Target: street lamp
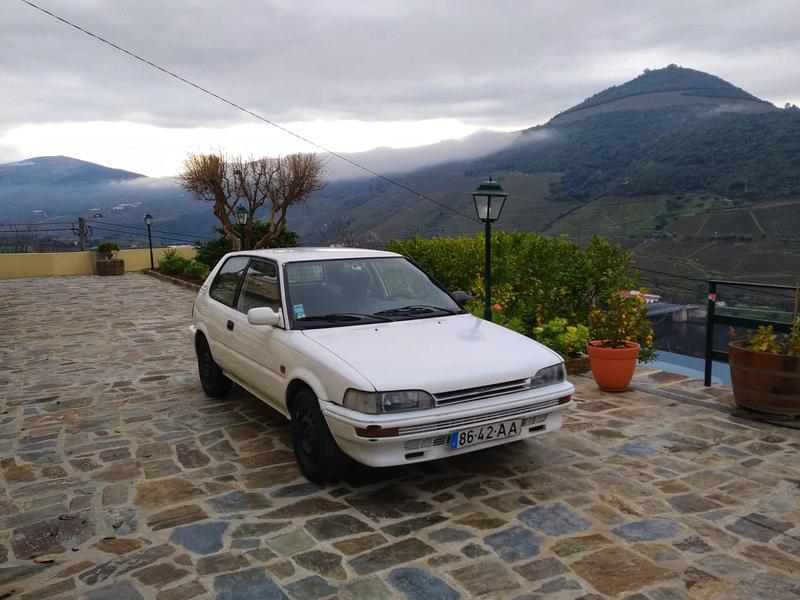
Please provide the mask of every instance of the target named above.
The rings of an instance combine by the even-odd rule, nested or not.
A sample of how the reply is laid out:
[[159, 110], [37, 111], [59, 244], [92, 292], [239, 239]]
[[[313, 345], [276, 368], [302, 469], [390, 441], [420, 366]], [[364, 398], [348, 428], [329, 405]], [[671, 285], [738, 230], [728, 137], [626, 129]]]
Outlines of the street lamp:
[[144, 221], [147, 227], [148, 231], [148, 238], [149, 250], [150, 256], [151, 270], [154, 270], [154, 265], [152, 243], [151, 230], [151, 226], [153, 221], [153, 217], [150, 213], [146, 213], [144, 217]]
[[484, 279], [485, 295], [484, 319], [492, 322], [492, 313], [490, 297], [491, 291], [491, 223], [498, 220], [502, 211], [507, 195], [500, 184], [490, 176], [489, 180], [481, 183], [472, 195], [479, 220], [485, 224], [485, 275]]
[[245, 235], [244, 226], [246, 222], [248, 214], [248, 211], [241, 203], [237, 205], [234, 211], [236, 220], [240, 228], [240, 234], [241, 250], [245, 250]]

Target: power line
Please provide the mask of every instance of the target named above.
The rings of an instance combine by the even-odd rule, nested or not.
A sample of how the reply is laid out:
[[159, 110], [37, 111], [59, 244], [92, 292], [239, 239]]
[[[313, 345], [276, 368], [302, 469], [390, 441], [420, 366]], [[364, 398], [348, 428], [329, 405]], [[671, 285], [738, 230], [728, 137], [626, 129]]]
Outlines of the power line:
[[[788, 289], [786, 294], [776, 291], [768, 289], [764, 289], [752, 288], [741, 283], [731, 282], [719, 285], [731, 286], [747, 290], [742, 292], [744, 295], [761, 296], [766, 295], [790, 300], [794, 297]], [[680, 280], [691, 281], [699, 283], [708, 284], [708, 280], [701, 279], [654, 270], [636, 267], [634, 265], [633, 269], [647, 273], [652, 273]], [[675, 284], [663, 283], [655, 283], [656, 285], [675, 286]], [[653, 281], [653, 278], [644, 278], [642, 279]], [[687, 288], [683, 288], [689, 291], [694, 291]]]
[[[111, 226], [123, 229], [141, 231], [146, 232], [148, 228], [144, 227], [103, 221], [91, 220], [87, 220], [87, 223], [98, 224], [104, 226]], [[210, 236], [167, 231], [154, 228], [150, 230], [154, 233], [160, 233], [178, 236], [179, 237], [191, 238], [193, 240], [202, 239], [211, 240], [218, 239]]]
[[40, 227], [54, 225], [72, 225], [72, 222], [45, 222], [41, 223], [0, 223], [0, 226], [8, 227], [9, 226], [32, 227]]
[[[114, 229], [110, 229], [98, 226], [92, 226], [93, 230], [110, 232], [118, 234], [121, 233], [125, 235], [134, 236], [139, 237], [143, 239], [147, 238], [147, 234], [127, 231], [122, 231]], [[162, 235], [152, 234], [152, 238], [182, 242], [186, 243], [193, 240], [184, 240], [178, 239], [172, 236], [166, 236]]]
[[453, 213], [478, 223], [478, 219], [451, 207], [419, 192], [408, 186], [381, 174], [363, 165], [305, 137], [273, 121], [181, 76], [80, 26], [28, 0], [20, 0], [20, 1], [41, 12], [151, 67], [231, 106], [259, 120], [362, 170], [388, 183], [435, 204]]
[[678, 279], [703, 283], [708, 283], [708, 279], [700, 279], [682, 275], [678, 275], [671, 273], [650, 269], [639, 267], [634, 265], [633, 268], [636, 270], [644, 272], [667, 276]]
[[56, 229], [34, 229], [22, 231], [14, 230], [0, 231], [1, 234], [15, 234], [42, 233], [46, 233], [66, 231], [73, 231], [73, 228], [60, 228]]

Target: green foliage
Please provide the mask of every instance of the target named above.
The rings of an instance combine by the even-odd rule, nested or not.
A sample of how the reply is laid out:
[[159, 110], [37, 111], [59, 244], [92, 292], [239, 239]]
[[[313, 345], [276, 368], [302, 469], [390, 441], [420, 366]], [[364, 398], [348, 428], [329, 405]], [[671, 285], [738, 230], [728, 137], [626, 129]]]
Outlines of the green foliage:
[[624, 296], [618, 292], [612, 292], [597, 306], [592, 307], [589, 319], [591, 334], [594, 339], [603, 341], [602, 347], [613, 348], [624, 348], [626, 342], [635, 342], [641, 346], [639, 360], [646, 362], [655, 360], [655, 352], [653, 344], [653, 331], [647, 315], [645, 300], [643, 294], [647, 291], [643, 289], [639, 295]]
[[627, 174], [626, 194], [648, 194], [654, 191], [680, 193], [696, 190], [704, 190], [735, 197], [757, 199], [800, 194], [800, 181], [797, 177], [797, 157], [800, 153], [800, 111], [778, 110], [760, 114], [726, 114], [698, 121], [690, 128], [684, 128], [649, 148], [632, 167]]
[[[214, 228], [217, 233], [221, 234], [220, 238], [203, 242], [196, 242], [195, 247], [197, 251], [197, 255], [196, 260], [208, 266], [209, 269], [213, 269], [222, 257], [226, 254], [232, 251], [232, 245], [230, 240], [225, 236], [222, 228]], [[269, 246], [270, 248], [287, 247], [295, 247], [299, 245], [299, 239], [297, 233], [284, 228]], [[253, 239], [259, 239], [267, 234], [268, 224], [260, 220], [256, 219], [253, 224]]]
[[182, 257], [177, 249], [173, 248], [168, 248], [164, 250], [164, 255], [159, 261], [159, 271], [168, 275], [181, 275], [189, 279], [196, 280], [205, 280], [208, 276], [210, 271], [209, 267], [205, 264], [196, 260], [192, 260]]
[[98, 245], [97, 250], [98, 254], [103, 255], [108, 259], [112, 259], [120, 250], [119, 246], [113, 242], [104, 242]]
[[[497, 304], [495, 316], [511, 322], [513, 329], [531, 336], [535, 327], [558, 317], [566, 319], [570, 324], [587, 323], [591, 307], [599, 299], [606, 298], [613, 292], [638, 287], [638, 278], [627, 274], [631, 256], [601, 237], [594, 237], [583, 250], [565, 236], [552, 238], [530, 233], [513, 233], [495, 232], [492, 237], [492, 301]], [[414, 237], [390, 242], [387, 249], [409, 256], [449, 290], [464, 290], [472, 293], [474, 297], [466, 307], [477, 315], [482, 315], [484, 252], [484, 236], [437, 238]]]
[[533, 329], [533, 338], [565, 357], [574, 357], [585, 352], [585, 347], [589, 340], [589, 330], [587, 326], [582, 324], [574, 325], [568, 325], [567, 319], [561, 318], [555, 318]]
[[168, 275], [177, 275], [182, 274], [184, 270], [191, 262], [190, 260], [179, 255], [178, 250], [174, 248], [167, 248], [164, 252], [164, 256], [158, 261], [159, 271]]
[[184, 267], [182, 274], [190, 279], [199, 280], [204, 280], [208, 277], [210, 270], [206, 264], [194, 260], [189, 262], [189, 264]]
[[715, 112], [708, 107], [690, 105], [644, 110], [615, 111], [595, 114], [573, 122], [556, 123], [547, 127], [548, 140], [529, 145], [521, 141], [478, 162], [467, 172], [476, 174], [491, 171], [554, 172], [563, 174], [550, 190], [553, 199], [572, 200], [588, 200], [607, 194], [630, 196], [670, 194], [704, 191], [735, 198], [759, 199], [800, 194], [800, 180], [796, 176], [796, 158], [800, 153], [800, 110], [780, 110], [751, 114]]
[[800, 317], [795, 317], [789, 334], [781, 335], [774, 332], [772, 325], [764, 326], [759, 326], [756, 333], [748, 332], [747, 339], [743, 346], [746, 350], [776, 354], [795, 356], [800, 356]]

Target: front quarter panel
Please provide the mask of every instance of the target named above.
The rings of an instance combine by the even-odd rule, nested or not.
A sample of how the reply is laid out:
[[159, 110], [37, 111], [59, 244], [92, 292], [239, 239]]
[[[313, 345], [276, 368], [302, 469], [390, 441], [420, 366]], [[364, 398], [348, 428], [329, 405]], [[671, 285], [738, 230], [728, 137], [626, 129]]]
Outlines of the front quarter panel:
[[341, 404], [346, 389], [352, 388], [368, 391], [375, 391], [373, 384], [351, 366], [340, 358], [304, 335], [301, 331], [295, 331], [291, 337], [291, 343], [287, 345], [287, 381], [300, 380], [310, 386], [320, 401]]

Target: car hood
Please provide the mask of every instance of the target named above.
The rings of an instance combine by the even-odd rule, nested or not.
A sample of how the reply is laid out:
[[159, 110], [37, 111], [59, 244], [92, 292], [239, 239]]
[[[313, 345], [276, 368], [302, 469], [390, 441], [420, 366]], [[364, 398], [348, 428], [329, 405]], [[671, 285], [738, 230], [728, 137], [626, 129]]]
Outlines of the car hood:
[[516, 380], [531, 377], [539, 369], [562, 361], [560, 356], [537, 342], [510, 330], [470, 315], [461, 315], [332, 328], [303, 330], [305, 335], [343, 360], [371, 382], [378, 391], [421, 389], [432, 394]]

